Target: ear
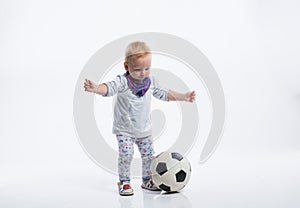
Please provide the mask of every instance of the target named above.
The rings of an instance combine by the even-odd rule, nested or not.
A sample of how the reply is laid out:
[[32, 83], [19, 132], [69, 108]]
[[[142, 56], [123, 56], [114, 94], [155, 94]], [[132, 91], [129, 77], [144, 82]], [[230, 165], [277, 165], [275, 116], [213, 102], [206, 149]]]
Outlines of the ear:
[[125, 60], [124, 65], [125, 70], [129, 71], [128, 70], [128, 62], [126, 61]]

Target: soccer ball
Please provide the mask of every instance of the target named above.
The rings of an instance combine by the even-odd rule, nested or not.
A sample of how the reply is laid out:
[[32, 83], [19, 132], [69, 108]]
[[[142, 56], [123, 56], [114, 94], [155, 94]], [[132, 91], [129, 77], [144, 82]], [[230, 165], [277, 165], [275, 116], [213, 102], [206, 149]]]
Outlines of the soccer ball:
[[155, 185], [159, 188], [164, 191], [171, 192], [176, 192], [180, 190], [185, 187], [188, 182], [190, 178], [191, 172], [191, 166], [188, 160], [180, 154], [176, 152], [171, 152], [167, 151], [161, 153], [152, 160], [150, 168], [152, 173], [152, 179]]

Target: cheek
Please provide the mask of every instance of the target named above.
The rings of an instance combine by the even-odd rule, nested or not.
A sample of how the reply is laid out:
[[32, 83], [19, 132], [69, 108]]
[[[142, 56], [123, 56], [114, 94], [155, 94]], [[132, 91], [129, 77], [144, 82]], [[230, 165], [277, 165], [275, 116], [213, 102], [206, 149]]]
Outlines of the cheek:
[[131, 75], [133, 78], [136, 78], [140, 76], [140, 73], [138, 72], [132, 72]]
[[131, 73], [134, 77], [135, 76], [139, 75], [139, 72], [134, 71]]

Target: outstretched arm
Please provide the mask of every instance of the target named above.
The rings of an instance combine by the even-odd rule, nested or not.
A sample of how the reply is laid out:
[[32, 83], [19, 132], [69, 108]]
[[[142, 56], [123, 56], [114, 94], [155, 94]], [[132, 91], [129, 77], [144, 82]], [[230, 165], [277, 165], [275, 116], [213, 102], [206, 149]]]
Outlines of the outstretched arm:
[[193, 102], [195, 99], [196, 95], [195, 91], [193, 91], [185, 93], [180, 93], [175, 91], [169, 90], [168, 93], [168, 100], [171, 101], [180, 101]]
[[101, 95], [103, 95], [107, 93], [108, 89], [106, 85], [107, 84], [102, 84], [98, 85], [93, 82], [89, 80], [85, 79], [84, 85], [85, 91], [95, 93]]

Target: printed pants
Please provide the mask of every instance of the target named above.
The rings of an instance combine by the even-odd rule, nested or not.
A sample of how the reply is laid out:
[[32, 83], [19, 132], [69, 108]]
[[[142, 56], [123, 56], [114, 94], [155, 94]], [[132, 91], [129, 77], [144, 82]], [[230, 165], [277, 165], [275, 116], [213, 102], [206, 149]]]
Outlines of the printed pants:
[[140, 153], [142, 161], [142, 174], [143, 180], [149, 179], [151, 175], [150, 167], [151, 161], [152, 158], [154, 153], [153, 144], [153, 140], [152, 136], [147, 137], [143, 138], [134, 138], [126, 136], [121, 135], [117, 135], [117, 136], [119, 151], [118, 165], [119, 179], [121, 181], [129, 181], [130, 179], [130, 167], [134, 152], [134, 142], [138, 147], [138, 149]]

